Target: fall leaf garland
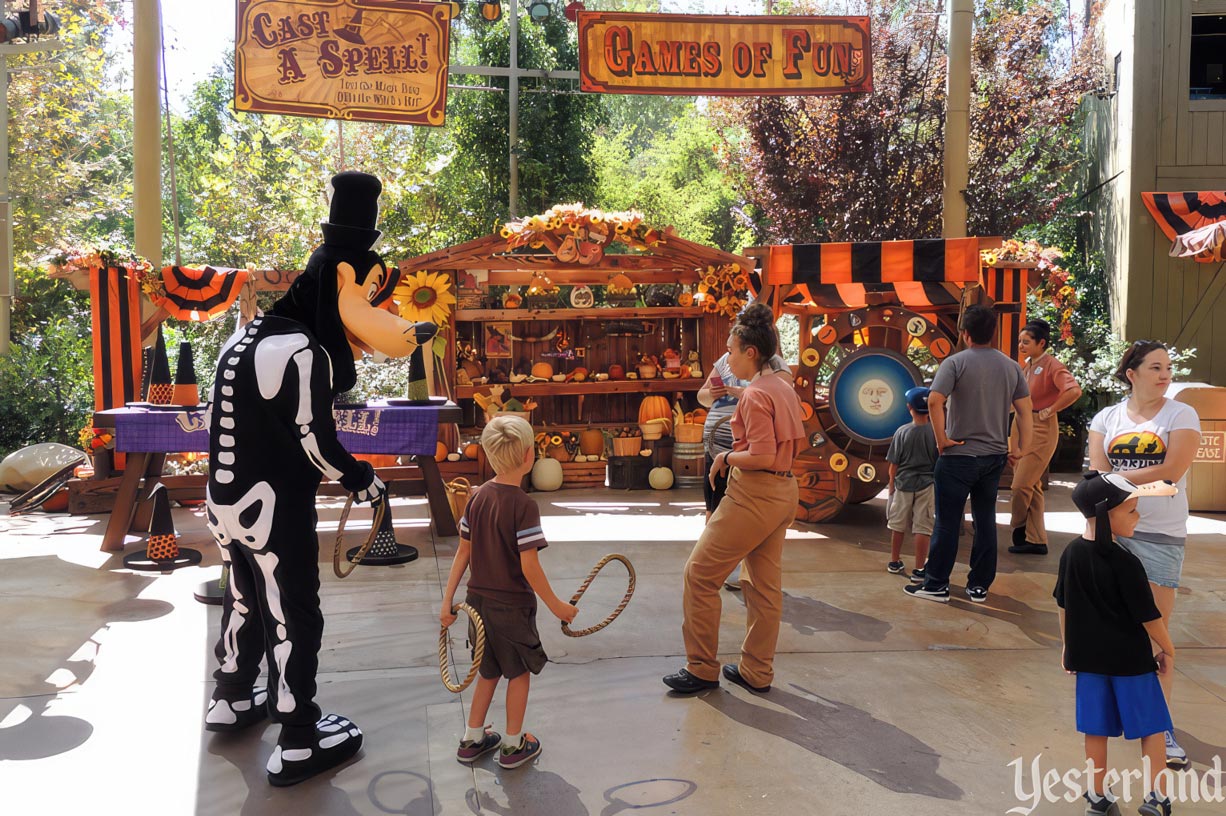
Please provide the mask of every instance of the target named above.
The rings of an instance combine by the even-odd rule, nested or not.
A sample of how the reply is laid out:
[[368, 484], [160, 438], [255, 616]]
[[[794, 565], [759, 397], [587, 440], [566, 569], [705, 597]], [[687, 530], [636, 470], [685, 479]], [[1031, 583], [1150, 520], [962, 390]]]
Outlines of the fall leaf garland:
[[1001, 263], [1014, 263], [1033, 264], [1039, 274], [1039, 285], [1032, 291], [1039, 302], [1050, 304], [1059, 315], [1060, 340], [1067, 345], [1073, 345], [1072, 318], [1080, 303], [1071, 273], [1058, 264], [1064, 253], [1057, 247], [1044, 247], [1036, 240], [1024, 241], [1009, 238], [999, 248], [981, 251], [981, 260], [984, 266], [991, 267]]

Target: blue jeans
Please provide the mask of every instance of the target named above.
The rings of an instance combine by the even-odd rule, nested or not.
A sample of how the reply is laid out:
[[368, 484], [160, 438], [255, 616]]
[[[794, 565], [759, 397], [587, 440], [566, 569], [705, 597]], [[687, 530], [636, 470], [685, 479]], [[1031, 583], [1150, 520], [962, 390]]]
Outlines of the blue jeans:
[[1007, 459], [1005, 454], [974, 456], [944, 454], [939, 456], [935, 468], [935, 523], [926, 570], [925, 589], [941, 589], [947, 587], [957, 557], [959, 536], [966, 500], [970, 497], [975, 529], [967, 587], [989, 588], [995, 579], [997, 562], [997, 544], [995, 510], [1000, 476]]

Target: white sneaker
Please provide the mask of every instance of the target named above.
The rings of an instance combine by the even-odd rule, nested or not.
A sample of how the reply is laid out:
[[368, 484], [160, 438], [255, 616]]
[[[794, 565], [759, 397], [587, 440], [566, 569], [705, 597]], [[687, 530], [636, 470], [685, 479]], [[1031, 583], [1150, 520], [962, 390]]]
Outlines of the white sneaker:
[[1165, 731], [1165, 742], [1166, 762], [1168, 767], [1175, 768], [1183, 768], [1188, 766], [1189, 762], [1186, 752], [1176, 741], [1172, 731]]

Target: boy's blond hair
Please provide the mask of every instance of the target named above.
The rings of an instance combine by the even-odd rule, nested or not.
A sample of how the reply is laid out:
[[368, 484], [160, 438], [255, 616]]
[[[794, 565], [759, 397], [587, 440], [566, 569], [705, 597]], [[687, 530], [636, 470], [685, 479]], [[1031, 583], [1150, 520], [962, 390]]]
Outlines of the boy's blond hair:
[[517, 467], [524, 461], [527, 451], [533, 448], [535, 442], [531, 426], [523, 418], [512, 416], [499, 416], [488, 422], [482, 433], [480, 443], [495, 472], [501, 474]]

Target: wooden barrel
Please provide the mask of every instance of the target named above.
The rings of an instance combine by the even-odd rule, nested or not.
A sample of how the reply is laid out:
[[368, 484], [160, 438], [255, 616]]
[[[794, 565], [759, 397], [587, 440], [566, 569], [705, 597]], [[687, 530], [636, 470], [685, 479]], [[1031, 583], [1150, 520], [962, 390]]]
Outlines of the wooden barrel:
[[677, 442], [673, 445], [672, 458], [672, 467], [674, 475], [674, 485], [678, 487], [701, 487], [706, 476], [705, 456], [704, 445], [700, 442], [693, 443]]

